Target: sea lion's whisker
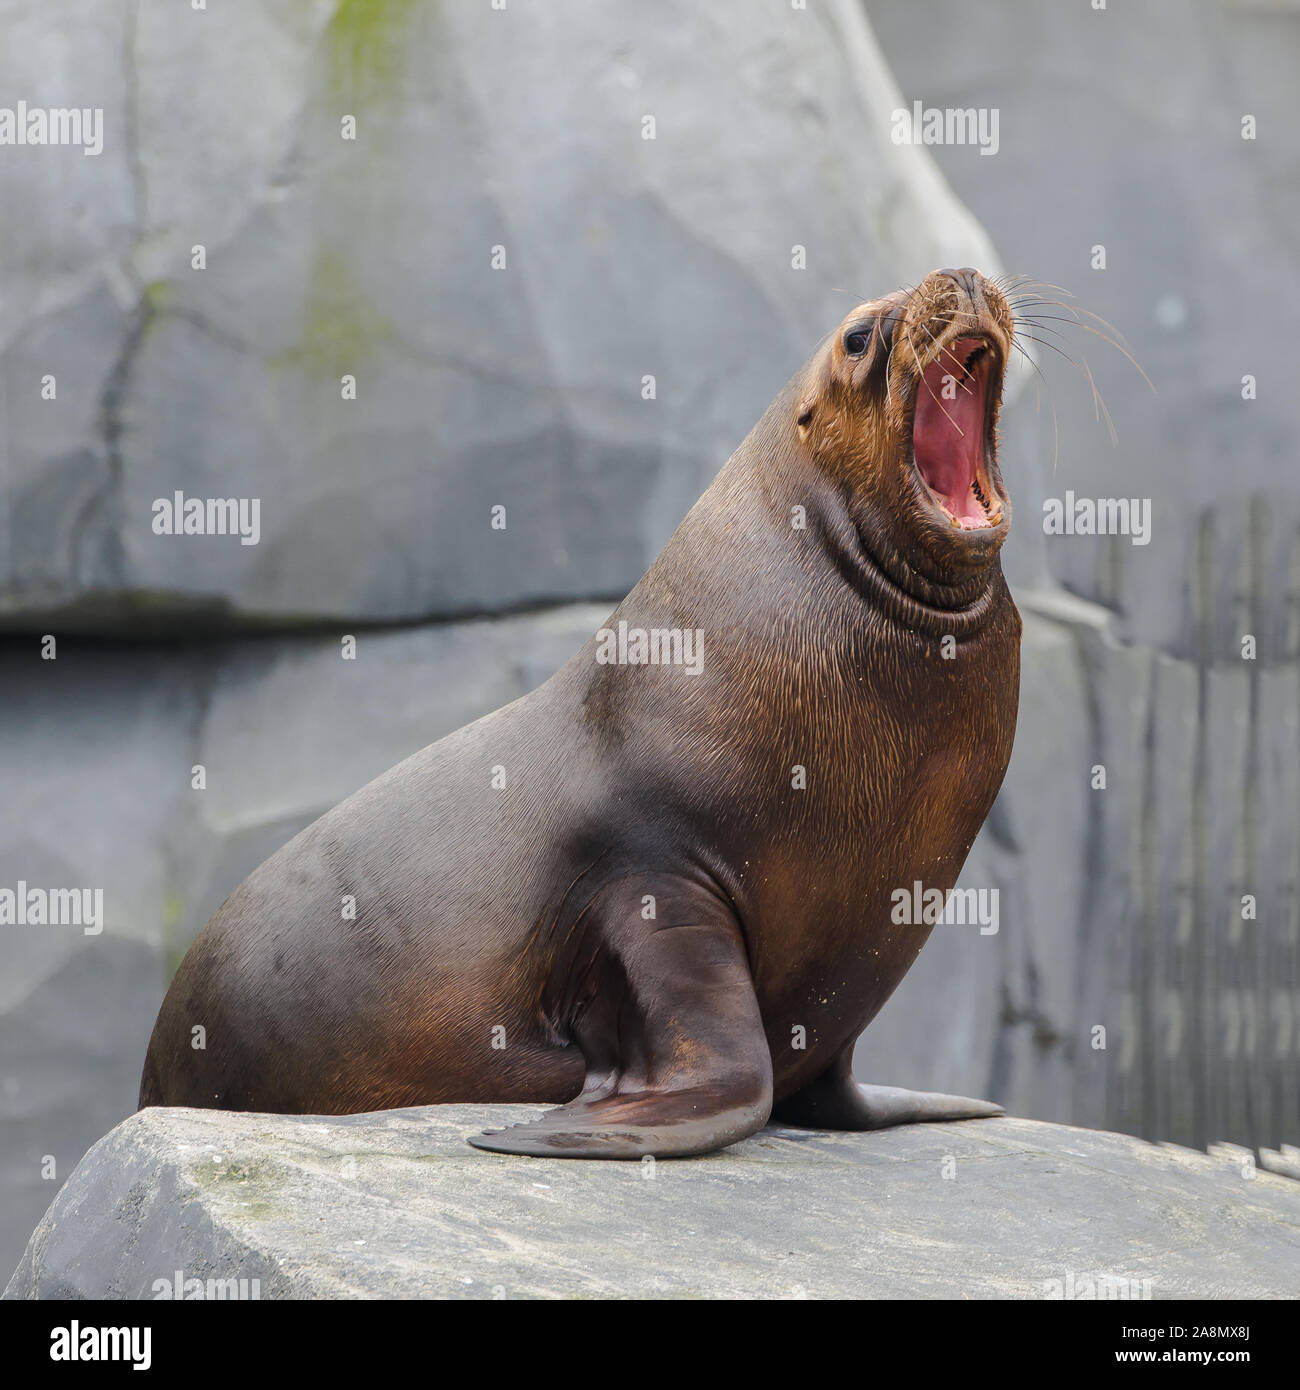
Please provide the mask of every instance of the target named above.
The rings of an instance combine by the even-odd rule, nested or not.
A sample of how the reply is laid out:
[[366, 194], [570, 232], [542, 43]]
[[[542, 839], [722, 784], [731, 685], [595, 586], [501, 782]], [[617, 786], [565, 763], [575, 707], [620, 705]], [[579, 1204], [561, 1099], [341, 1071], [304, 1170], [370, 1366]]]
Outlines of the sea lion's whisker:
[[[1033, 357], [1024, 347], [1017, 336], [1013, 336], [1011, 340], [1014, 348], [1021, 353], [1046, 388], [1052, 413], [1054, 428], [1054, 446], [1053, 475], [1055, 476], [1059, 459], [1059, 424], [1051, 389], [1038, 364]], [[1036, 395], [1036, 413], [1040, 408], [1041, 400]], [[1037, 381], [1035, 385], [1037, 391]]]
[[1015, 287], [1016, 292], [1032, 288], [1044, 288], [1058, 291], [1070, 299], [1076, 298], [1071, 291], [1055, 283], [1034, 279], [1026, 279]]
[[1039, 315], [1039, 317], [1056, 317], [1058, 321], [1074, 323], [1082, 327], [1082, 317], [1090, 318], [1108, 330], [1117, 345], [1122, 344], [1127, 345], [1127, 341], [1116, 327], [1102, 316], [1073, 304], [1068, 304], [1058, 300], [1039, 296], [1032, 296], [1015, 301], [1017, 312], [1028, 312], [1033, 309], [1042, 308], [1060, 308], [1070, 317], [1066, 319], [1059, 316]]
[[1087, 324], [1058, 316], [1044, 315], [1021, 314], [1020, 317], [1035, 322], [1049, 319], [1066, 323], [1072, 323], [1075, 327], [1091, 333], [1115, 348], [1132, 364], [1152, 391], [1156, 389], [1147, 374], [1131, 351], [1118, 339]]
[[1032, 333], [1026, 331], [1022, 336], [1030, 342], [1053, 351], [1067, 360], [1083, 375], [1090, 385], [1094, 403], [1094, 416], [1100, 423], [1104, 414], [1110, 441], [1113, 447], [1118, 445], [1118, 438], [1111, 414], [1097, 385], [1085, 357], [1081, 362], [1076, 360], [1057, 345], [1037, 337]]
[[[1081, 321], [1081, 317], [1089, 318], [1106, 330], [1111, 336], [1108, 340], [1121, 350], [1130, 346], [1122, 333], [1109, 321], [1102, 316], [1077, 304], [1039, 295], [1029, 295], [1016, 301], [1017, 312], [1040, 308], [1060, 308], [1071, 318], [1058, 320], [1064, 322], [1072, 322], [1082, 327], [1087, 327]], [[1037, 317], [1053, 317], [1046, 315], [1040, 315]]]
[[995, 282], [995, 286], [1004, 298], [1008, 299], [1013, 295], [1032, 289], [1038, 282], [1032, 281], [1026, 277], [1021, 277], [1014, 279], [1010, 279], [1004, 283]]
[[[1020, 336], [1030, 341], [1055, 351], [1078, 369], [1081, 363], [1057, 344], [1037, 337], [1028, 328], [1023, 328]], [[1041, 325], [1037, 325], [1035, 331], [1044, 331], [1052, 333], [1059, 337], [1064, 337], [1052, 329], [1044, 329]]]
[[[955, 354], [952, 350], [951, 344], [940, 347], [938, 341], [925, 323], [917, 325], [924, 331], [938, 350], [935, 360], [939, 360], [946, 353], [957, 367], [962, 369], [964, 377], [966, 363]], [[964, 380], [957, 382], [958, 387], [968, 394], [973, 394], [972, 387], [966, 385]], [[952, 316], [948, 320], [949, 326], [954, 321]]]
[[[1025, 337], [1041, 346], [1053, 349], [1073, 364], [1087, 379], [1093, 392], [1095, 417], [1100, 421], [1102, 411], [1106, 414], [1113, 443], [1118, 442], [1108, 409], [1085, 357], [1081, 356], [1080, 360], [1075, 359], [1061, 347], [1037, 337], [1027, 329], [1022, 331]], [[1060, 331], [1049, 327], [1035, 316], [1024, 316], [1032, 319], [1038, 333], [1049, 333], [1064, 341], [1068, 341]]]
[[1068, 316], [1035, 313], [1035, 317], [1073, 324], [1079, 327], [1091, 327], [1083, 322], [1083, 318], [1092, 319], [1105, 330], [1109, 340], [1117, 346], [1130, 347], [1120, 330], [1103, 317], [1078, 306], [1038, 298], [1031, 301], [1024, 301], [1018, 312], [1028, 314], [1037, 309], [1048, 308], [1058, 308], [1064, 310]]

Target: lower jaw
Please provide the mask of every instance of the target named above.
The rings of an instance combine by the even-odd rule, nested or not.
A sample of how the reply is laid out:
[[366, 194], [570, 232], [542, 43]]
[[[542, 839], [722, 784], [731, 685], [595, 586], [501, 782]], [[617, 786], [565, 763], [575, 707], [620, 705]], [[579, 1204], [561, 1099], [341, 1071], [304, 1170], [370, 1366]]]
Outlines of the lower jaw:
[[984, 532], [996, 530], [1004, 521], [1004, 505], [990, 483], [983, 479], [977, 480], [982, 498], [973, 489], [965, 496], [950, 496], [935, 491], [926, 481], [923, 474], [913, 461], [916, 476], [935, 521], [951, 530], [961, 532]]
[[954, 499], [940, 498], [934, 504], [936, 520], [953, 530], [963, 532], [985, 532], [997, 530], [1004, 518], [1002, 506], [996, 502], [991, 503], [990, 510], [986, 512], [982, 510], [973, 515], [969, 510], [961, 511], [954, 510]]

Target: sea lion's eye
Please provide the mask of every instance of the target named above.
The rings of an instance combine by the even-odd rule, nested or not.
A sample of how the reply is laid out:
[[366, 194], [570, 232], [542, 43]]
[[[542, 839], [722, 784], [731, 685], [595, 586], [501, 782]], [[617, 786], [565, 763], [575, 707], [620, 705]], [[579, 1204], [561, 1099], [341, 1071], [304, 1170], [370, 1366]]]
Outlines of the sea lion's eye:
[[868, 339], [866, 334], [857, 331], [847, 334], [844, 340], [844, 348], [847, 354], [853, 356], [861, 356], [867, 351]]

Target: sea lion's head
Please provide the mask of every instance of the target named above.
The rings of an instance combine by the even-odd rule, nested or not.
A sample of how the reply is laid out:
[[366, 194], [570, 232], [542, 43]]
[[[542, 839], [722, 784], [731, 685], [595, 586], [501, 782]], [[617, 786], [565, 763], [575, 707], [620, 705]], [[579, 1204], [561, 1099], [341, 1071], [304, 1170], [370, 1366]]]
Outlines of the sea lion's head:
[[864, 540], [878, 559], [886, 554], [928, 583], [967, 585], [974, 573], [990, 566], [1009, 531], [1011, 508], [997, 463], [997, 421], [1004, 377], [1012, 347], [1014, 327], [1010, 308], [998, 287], [972, 268], [931, 272], [918, 286], [862, 305], [849, 314], [815, 359], [796, 406], [796, 427], [820, 468], [849, 493]]

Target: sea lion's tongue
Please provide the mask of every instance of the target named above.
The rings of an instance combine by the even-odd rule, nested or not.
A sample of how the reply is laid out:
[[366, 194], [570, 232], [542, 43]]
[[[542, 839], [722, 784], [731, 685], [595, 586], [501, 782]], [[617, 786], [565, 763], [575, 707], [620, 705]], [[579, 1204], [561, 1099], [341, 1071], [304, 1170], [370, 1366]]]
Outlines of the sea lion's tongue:
[[982, 352], [967, 376], [962, 365], [981, 346], [975, 339], [958, 342], [925, 369], [918, 391], [913, 430], [913, 454], [924, 481], [963, 528], [988, 526], [989, 518], [973, 490], [982, 453], [988, 357]]

